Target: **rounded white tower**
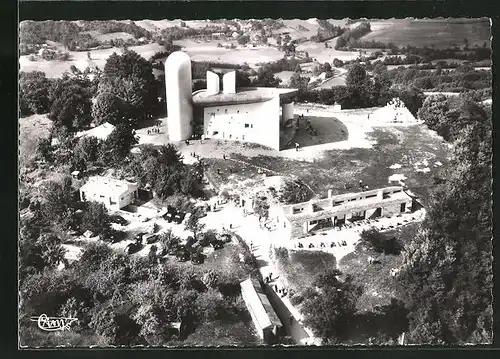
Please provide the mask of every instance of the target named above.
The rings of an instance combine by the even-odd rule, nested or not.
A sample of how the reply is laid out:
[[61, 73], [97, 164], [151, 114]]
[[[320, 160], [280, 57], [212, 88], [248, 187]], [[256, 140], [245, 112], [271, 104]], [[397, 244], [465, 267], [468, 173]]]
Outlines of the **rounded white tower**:
[[191, 123], [193, 119], [192, 92], [192, 85], [191, 62], [189, 56], [185, 53], [180, 51], [176, 51], [169, 56], [165, 62], [166, 101], [167, 103], [167, 130], [170, 141], [181, 141], [189, 139], [192, 134], [192, 128]]

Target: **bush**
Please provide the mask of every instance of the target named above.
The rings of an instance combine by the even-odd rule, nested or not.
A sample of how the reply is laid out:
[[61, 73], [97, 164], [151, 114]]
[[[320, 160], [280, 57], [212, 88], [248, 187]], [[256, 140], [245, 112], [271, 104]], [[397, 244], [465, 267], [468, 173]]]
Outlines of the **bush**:
[[380, 232], [374, 228], [370, 228], [372, 229], [364, 230], [360, 235], [361, 239], [371, 248], [378, 253], [383, 253], [388, 254], [397, 255], [402, 251], [402, 247], [398, 240], [394, 237], [389, 238], [384, 234]]
[[304, 301], [304, 297], [300, 294], [296, 294], [292, 296], [291, 295], [290, 300], [291, 304], [295, 305], [299, 305]]
[[285, 263], [289, 261], [289, 253], [287, 249], [285, 248], [280, 247], [278, 248], [274, 248], [275, 259]]

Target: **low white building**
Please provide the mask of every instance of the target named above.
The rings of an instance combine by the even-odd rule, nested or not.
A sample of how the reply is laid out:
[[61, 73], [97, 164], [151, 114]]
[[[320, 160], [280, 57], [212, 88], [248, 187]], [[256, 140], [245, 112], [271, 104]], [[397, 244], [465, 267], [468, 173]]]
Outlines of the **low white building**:
[[80, 197], [82, 201], [96, 201], [104, 204], [109, 209], [114, 210], [118, 210], [134, 202], [138, 196], [138, 184], [120, 180], [109, 177], [93, 176], [89, 178], [86, 184], [80, 188]]
[[85, 131], [78, 132], [75, 137], [79, 138], [82, 137], [94, 137], [100, 140], [106, 140], [109, 136], [114, 130], [115, 126], [107, 122], [106, 122], [102, 124], [89, 130]]

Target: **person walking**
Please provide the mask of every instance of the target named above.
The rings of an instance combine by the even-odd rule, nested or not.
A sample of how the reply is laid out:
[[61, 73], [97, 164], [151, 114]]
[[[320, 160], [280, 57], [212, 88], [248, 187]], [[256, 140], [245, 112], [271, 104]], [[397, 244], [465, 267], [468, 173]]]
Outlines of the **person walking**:
[[297, 143], [295, 143], [295, 148], [297, 153], [299, 150], [299, 144]]

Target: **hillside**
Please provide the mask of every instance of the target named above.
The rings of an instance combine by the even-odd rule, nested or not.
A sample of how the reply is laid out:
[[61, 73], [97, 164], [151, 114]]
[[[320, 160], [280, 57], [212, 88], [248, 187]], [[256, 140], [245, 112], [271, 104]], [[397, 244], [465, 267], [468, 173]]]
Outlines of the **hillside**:
[[467, 39], [469, 46], [477, 45], [481, 46], [485, 43], [489, 46], [491, 33], [489, 20], [485, 19], [425, 19], [421, 20], [407, 19], [390, 19], [388, 20], [380, 20], [370, 21], [371, 28], [372, 32], [363, 37], [362, 40], [367, 41], [378, 41], [386, 43], [392, 42], [397, 46], [407, 46], [445, 48], [455, 46], [464, 46], [464, 39]]

